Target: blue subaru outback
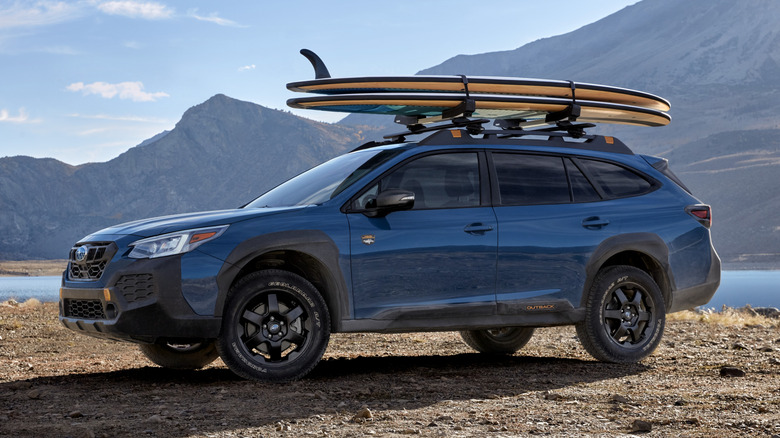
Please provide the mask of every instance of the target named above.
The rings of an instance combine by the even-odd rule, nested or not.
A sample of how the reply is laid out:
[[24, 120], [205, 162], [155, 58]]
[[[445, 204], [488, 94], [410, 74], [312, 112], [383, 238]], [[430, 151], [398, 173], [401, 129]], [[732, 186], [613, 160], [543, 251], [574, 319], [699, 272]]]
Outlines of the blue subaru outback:
[[720, 282], [720, 262], [710, 239], [711, 209], [693, 197], [663, 159], [635, 154], [618, 139], [575, 132], [488, 130], [473, 126], [442, 129], [417, 142], [395, 141], [367, 144], [290, 179], [242, 208], [141, 220], [110, 227], [83, 238], [72, 248], [61, 288], [60, 320], [67, 328], [92, 336], [137, 343], [150, 360], [164, 367], [190, 369], [202, 367], [219, 357], [240, 377], [266, 381], [300, 379], [317, 365], [327, 346], [331, 332], [370, 332], [459, 331], [466, 344], [483, 353], [514, 353], [528, 342], [537, 326], [575, 325], [581, 344], [596, 359], [609, 362], [636, 362], [651, 354], [662, 338], [666, 314], [708, 303]]

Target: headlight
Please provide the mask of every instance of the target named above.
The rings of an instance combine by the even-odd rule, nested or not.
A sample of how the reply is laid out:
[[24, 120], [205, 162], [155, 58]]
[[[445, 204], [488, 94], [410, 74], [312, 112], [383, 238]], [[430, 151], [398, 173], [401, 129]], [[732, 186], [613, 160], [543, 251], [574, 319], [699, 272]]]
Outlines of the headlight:
[[137, 259], [162, 257], [189, 252], [206, 242], [215, 239], [224, 233], [228, 225], [214, 227], [204, 228], [181, 231], [139, 240], [129, 244], [133, 248], [128, 257]]

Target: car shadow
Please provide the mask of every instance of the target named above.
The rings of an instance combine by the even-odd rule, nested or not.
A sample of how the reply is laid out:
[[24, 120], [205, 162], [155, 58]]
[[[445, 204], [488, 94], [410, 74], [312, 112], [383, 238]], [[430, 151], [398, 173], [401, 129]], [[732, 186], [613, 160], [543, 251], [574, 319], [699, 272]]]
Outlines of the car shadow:
[[106, 372], [44, 377], [0, 384], [0, 394], [8, 394], [0, 402], [6, 401], [14, 407], [7, 411], [6, 425], [17, 431], [25, 419], [16, 414], [37, 412], [48, 421], [36, 424], [36, 432], [61, 435], [63, 428], [78, 426], [113, 436], [144, 432], [147, 436], [185, 436], [300, 421], [319, 415], [351, 418], [361, 407], [389, 411], [420, 408], [447, 401], [468, 401], [509, 397], [539, 397], [547, 391], [554, 391], [577, 385], [641, 374], [649, 368], [641, 364], [612, 364], [574, 359], [515, 355], [511, 356], [493, 356], [475, 353], [453, 355], [383, 356], [324, 359], [304, 380], [277, 384], [259, 383], [238, 378], [218, 361], [215, 366], [195, 371], [181, 371], [147, 367]]

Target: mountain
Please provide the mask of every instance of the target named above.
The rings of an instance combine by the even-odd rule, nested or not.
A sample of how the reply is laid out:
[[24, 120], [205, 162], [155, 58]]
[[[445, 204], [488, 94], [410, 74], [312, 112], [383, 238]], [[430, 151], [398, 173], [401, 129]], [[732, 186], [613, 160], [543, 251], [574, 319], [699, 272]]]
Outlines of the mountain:
[[[598, 83], [642, 90], [663, 96], [672, 102], [672, 124], [661, 128], [648, 128], [601, 125], [590, 132], [617, 136], [637, 152], [664, 156], [670, 159], [670, 165], [703, 201], [713, 205], [715, 220], [713, 234], [716, 245], [726, 262], [780, 267], [780, 203], [776, 195], [780, 163], [776, 137], [780, 122], [780, 2], [773, 0], [644, 0], [570, 33], [538, 40], [513, 50], [458, 56], [418, 73], [425, 75], [478, 75], [546, 78]], [[345, 125], [374, 124], [386, 131], [399, 131], [401, 126], [392, 127], [392, 117], [350, 115], [340, 123]]]
[[[659, 143], [679, 145], [722, 131], [772, 128], [779, 127], [776, 114], [780, 87], [780, 2], [769, 0], [734, 1], [730, 0], [645, 0], [568, 34], [539, 40], [514, 50], [474, 55], [459, 55], [418, 74], [457, 74], [538, 77], [600, 83], [637, 89], [661, 95], [672, 102], [672, 123], [667, 127], [653, 130], [650, 147], [660, 147]], [[633, 128], [621, 128], [621, 139], [645, 139], [649, 133]]]
[[354, 128], [320, 123], [217, 94], [205, 102], [187, 110], [173, 130], [158, 135], [108, 162], [73, 166], [51, 159], [37, 159], [26, 157], [0, 158], [0, 259], [65, 258], [72, 244], [89, 233], [110, 225], [139, 218], [194, 211], [233, 208], [243, 204], [288, 178], [328, 159], [345, 152], [364, 141], [362, 132]]

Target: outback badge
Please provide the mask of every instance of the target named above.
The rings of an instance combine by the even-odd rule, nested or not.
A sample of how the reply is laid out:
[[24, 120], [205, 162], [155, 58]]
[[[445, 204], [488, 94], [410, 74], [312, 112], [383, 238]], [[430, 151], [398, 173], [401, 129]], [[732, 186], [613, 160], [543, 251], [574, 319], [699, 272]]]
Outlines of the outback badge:
[[366, 234], [368, 235], [363, 235], [361, 236], [362, 242], [366, 245], [373, 245], [371, 244], [375, 243], [375, 235], [371, 234]]

